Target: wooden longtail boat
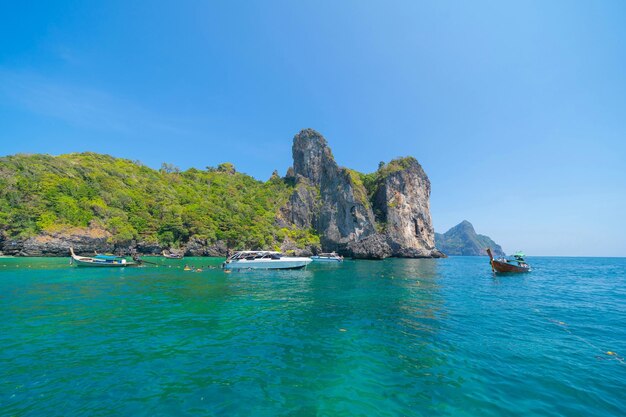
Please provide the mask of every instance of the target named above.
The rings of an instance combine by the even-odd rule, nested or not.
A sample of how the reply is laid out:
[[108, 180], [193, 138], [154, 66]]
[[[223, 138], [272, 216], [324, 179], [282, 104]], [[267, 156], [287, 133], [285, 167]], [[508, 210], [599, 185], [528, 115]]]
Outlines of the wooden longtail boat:
[[514, 255], [515, 260], [498, 259], [494, 259], [490, 248], [487, 248], [486, 251], [490, 258], [490, 262], [493, 272], [498, 273], [513, 273], [530, 272], [531, 270], [530, 266], [525, 261], [521, 253]]
[[75, 255], [72, 247], [70, 247], [70, 251], [72, 262], [76, 264], [76, 266], [95, 267], [122, 267], [138, 265], [134, 262], [128, 262], [125, 258], [121, 257], [112, 256], [104, 255], [97, 255], [93, 257], [87, 257], [79, 256]]
[[166, 251], [162, 251], [162, 254], [165, 258], [170, 259], [183, 259], [183, 254], [175, 254], [171, 252], [169, 253], [164, 252]]
[[311, 256], [310, 258], [315, 262], [332, 262], [336, 263], [339, 262], [343, 262], [344, 258], [343, 257], [338, 255], [334, 252], [330, 253], [320, 253], [319, 255]]

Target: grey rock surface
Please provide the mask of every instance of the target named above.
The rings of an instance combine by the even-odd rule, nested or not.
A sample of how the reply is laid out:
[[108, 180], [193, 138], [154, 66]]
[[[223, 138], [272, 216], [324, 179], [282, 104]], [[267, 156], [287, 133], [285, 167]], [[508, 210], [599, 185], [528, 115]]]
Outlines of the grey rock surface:
[[404, 257], [438, 257], [442, 255], [435, 247], [435, 238], [429, 209], [430, 182], [423, 169], [414, 158], [402, 158], [381, 166], [376, 176], [378, 182], [373, 185], [375, 189], [367, 191], [359, 173], [338, 166], [325, 138], [313, 129], [304, 129], [295, 136], [292, 149], [294, 162], [293, 166], [296, 188], [285, 208], [282, 216], [298, 227], [311, 227], [319, 233], [323, 251], [336, 251], [344, 255], [362, 258], [380, 259], [391, 256]]
[[312, 227], [317, 228], [319, 218], [321, 203], [321, 197], [319, 187], [315, 186], [309, 179], [299, 175], [296, 179], [296, 183], [294, 191], [289, 199], [289, 203], [281, 209], [282, 218], [286, 219], [290, 223], [299, 228], [307, 228]]
[[53, 232], [48, 232], [23, 240], [4, 240], [2, 243], [2, 251], [5, 255], [22, 256], [69, 256], [69, 248], [73, 247], [76, 254], [80, 254], [93, 255], [95, 251], [100, 253], [109, 252], [113, 252], [115, 249], [114, 245], [108, 242], [110, 235], [107, 231], [97, 228], [71, 228]]
[[[375, 233], [374, 217], [368, 202], [365, 188], [354, 180], [349, 170], [338, 166], [324, 137], [313, 129], [304, 129], [294, 137], [292, 150], [294, 162], [294, 173], [296, 177], [296, 189], [289, 203], [293, 222], [299, 227], [311, 227], [319, 232], [323, 250], [345, 252], [348, 243], [356, 241]], [[315, 196], [313, 190], [317, 190], [319, 197]], [[303, 192], [304, 187], [309, 191]]]
[[348, 244], [348, 248], [351, 256], [357, 259], [382, 259], [393, 256], [393, 252], [386, 235], [380, 234], [376, 234]]
[[204, 256], [223, 257], [227, 256], [228, 249], [225, 241], [218, 240], [218, 241], [212, 243], [205, 240], [192, 237], [186, 244], [184, 248], [185, 256]]
[[435, 249], [435, 241], [434, 230], [431, 219], [429, 203], [430, 193], [430, 182], [426, 174], [415, 158], [403, 158], [389, 163], [386, 170], [382, 169], [380, 183], [374, 197], [374, 206], [380, 220], [384, 225], [384, 232], [388, 238], [394, 256], [403, 257], [429, 257]]

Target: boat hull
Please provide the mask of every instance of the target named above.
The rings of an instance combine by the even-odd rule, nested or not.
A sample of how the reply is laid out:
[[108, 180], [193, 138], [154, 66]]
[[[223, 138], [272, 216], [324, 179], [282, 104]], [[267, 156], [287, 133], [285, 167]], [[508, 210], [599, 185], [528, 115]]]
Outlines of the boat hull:
[[137, 264], [133, 262], [127, 262], [124, 258], [116, 259], [111, 259], [111, 257], [104, 255], [97, 255], [94, 257], [88, 257], [78, 256], [74, 253], [73, 248], [70, 247], [70, 253], [72, 261], [76, 266], [83, 267], [112, 267], [117, 268], [122, 267], [133, 266]]
[[490, 259], [490, 264], [494, 273], [519, 273], [530, 272], [531, 270], [530, 266], [524, 267], [516, 265], [506, 262], [504, 262], [494, 259], [490, 248], [487, 248], [486, 251]]
[[340, 258], [328, 258], [312, 256], [311, 259], [312, 261], [317, 263], [317, 262], [336, 263], [342, 262], [344, 260]]
[[73, 260], [76, 265], [76, 266], [83, 267], [125, 267], [135, 265], [134, 263], [129, 262], [123, 263], [101, 262], [96, 262], [84, 261], [75, 259]]
[[530, 268], [526, 268], [502, 262], [495, 260], [491, 261], [493, 272], [502, 273], [517, 273], [530, 272]]
[[271, 269], [300, 269], [305, 267], [313, 261], [308, 258], [283, 258], [279, 259], [255, 259], [253, 260], [241, 259], [229, 262], [224, 264], [224, 270], [250, 269], [262, 269], [266, 270]]

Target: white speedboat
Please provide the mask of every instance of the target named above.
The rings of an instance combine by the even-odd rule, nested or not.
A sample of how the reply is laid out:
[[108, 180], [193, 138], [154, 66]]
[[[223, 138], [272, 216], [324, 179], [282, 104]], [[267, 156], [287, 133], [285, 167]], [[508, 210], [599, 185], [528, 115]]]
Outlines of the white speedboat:
[[332, 253], [319, 253], [321, 254], [315, 256], [311, 256], [311, 259], [315, 262], [342, 262], [344, 258], [343, 257], [343, 256], [338, 255], [334, 252], [330, 252]]
[[305, 267], [312, 261], [310, 258], [302, 257], [288, 257], [283, 255], [279, 252], [267, 251], [239, 251], [230, 256], [222, 265], [225, 270], [242, 269], [297, 269]]

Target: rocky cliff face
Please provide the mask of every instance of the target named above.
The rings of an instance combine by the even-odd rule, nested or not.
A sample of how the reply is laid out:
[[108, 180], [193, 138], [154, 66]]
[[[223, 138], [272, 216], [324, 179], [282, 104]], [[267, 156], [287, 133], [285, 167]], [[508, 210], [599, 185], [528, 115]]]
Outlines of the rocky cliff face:
[[323, 251], [337, 251], [345, 255], [361, 258], [383, 258], [391, 256], [406, 257], [438, 257], [443, 255], [435, 249], [434, 235], [429, 208], [430, 183], [424, 171], [414, 158], [406, 158], [394, 161], [380, 168], [375, 176], [376, 180], [369, 191], [364, 185], [361, 174], [338, 166], [326, 141], [321, 134], [311, 129], [305, 129], [295, 136], [292, 150], [294, 160], [293, 173], [296, 183], [296, 188], [283, 212], [291, 223], [299, 227], [311, 227], [318, 231]]
[[296, 182], [294, 191], [290, 197], [289, 202], [286, 206], [281, 208], [282, 218], [288, 220], [288, 224], [281, 224], [281, 227], [287, 226], [289, 223], [294, 225], [299, 228], [317, 228], [319, 218], [321, 203], [321, 197], [319, 187], [313, 184], [305, 177], [299, 175], [295, 180]]
[[506, 256], [501, 247], [490, 238], [486, 236], [477, 234], [472, 224], [466, 220], [463, 221], [443, 234], [436, 234], [436, 243], [438, 248], [448, 255], [461, 256], [487, 256], [485, 248], [490, 247], [495, 257]]
[[292, 149], [294, 161], [294, 174], [296, 178], [296, 190], [290, 200], [292, 222], [300, 227], [312, 227], [320, 233], [322, 247], [328, 250], [341, 250], [349, 243], [360, 239], [374, 233], [374, 217], [366, 199], [367, 194], [363, 185], [354, 180], [349, 170], [338, 166], [326, 141], [319, 133], [311, 129], [306, 129], [295, 135]]
[[323, 180], [335, 175], [338, 168], [331, 151], [324, 137], [313, 129], [303, 129], [294, 137], [292, 149], [293, 161], [293, 169], [295, 177], [299, 175], [309, 180], [314, 184], [319, 185]]
[[374, 233], [374, 216], [367, 200], [367, 194], [364, 187], [352, 178], [351, 174], [347, 169], [341, 168], [334, 172], [328, 177], [324, 178], [321, 184], [321, 192], [322, 204], [320, 216], [319, 229], [321, 236], [321, 242], [323, 247], [331, 248], [335, 247], [339, 250], [351, 242], [360, 240]]
[[430, 188], [430, 182], [426, 174], [418, 162], [412, 156], [392, 161], [379, 170], [380, 176], [378, 188], [373, 198], [374, 207], [382, 224], [394, 256], [407, 257], [417, 257], [432, 256], [435, 247], [434, 229], [432, 225], [429, 206]]

